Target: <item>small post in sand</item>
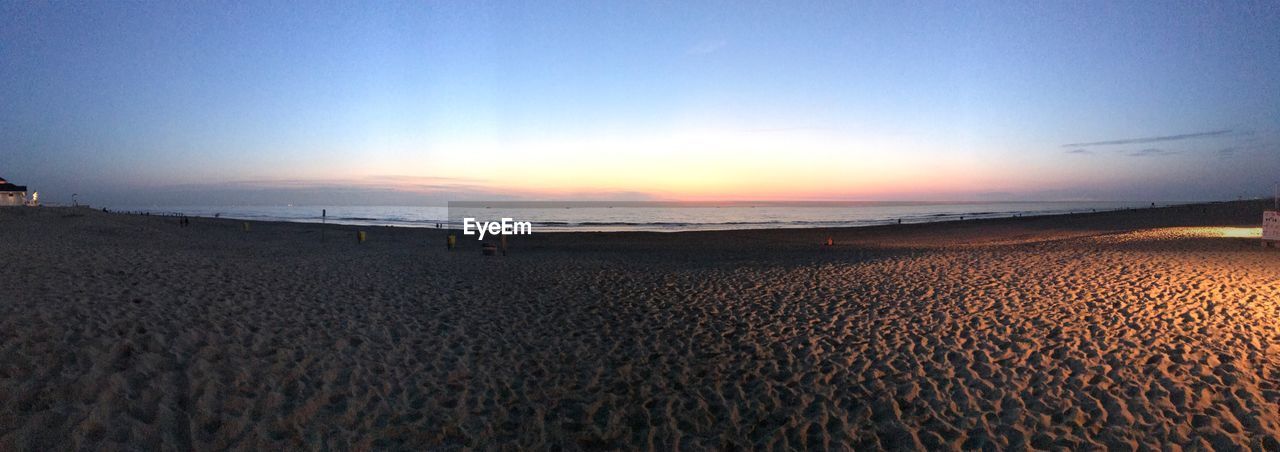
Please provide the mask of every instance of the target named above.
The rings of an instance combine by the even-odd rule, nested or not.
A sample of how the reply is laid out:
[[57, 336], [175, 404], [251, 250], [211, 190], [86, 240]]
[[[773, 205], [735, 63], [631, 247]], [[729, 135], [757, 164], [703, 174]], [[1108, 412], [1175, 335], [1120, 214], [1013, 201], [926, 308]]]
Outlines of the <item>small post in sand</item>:
[[450, 233], [447, 237], [447, 247], [450, 252], [455, 248], [456, 244], [456, 234]]
[[243, 231], [247, 232], [250, 231], [250, 223], [248, 222], [244, 222], [242, 223], [243, 227]]
[[366, 232], [364, 231], [358, 231], [357, 234], [357, 239], [359, 244], [361, 244], [365, 242], [367, 238]]

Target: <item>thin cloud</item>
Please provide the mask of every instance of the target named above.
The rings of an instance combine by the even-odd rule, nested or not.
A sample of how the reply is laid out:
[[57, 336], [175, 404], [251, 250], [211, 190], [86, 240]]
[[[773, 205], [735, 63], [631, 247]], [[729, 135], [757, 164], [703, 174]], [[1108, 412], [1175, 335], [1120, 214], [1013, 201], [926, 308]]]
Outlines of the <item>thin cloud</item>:
[[1072, 149], [1065, 152], [1068, 154], [1073, 154], [1084, 155], [1093, 154], [1093, 152], [1087, 149], [1081, 148], [1075, 148], [1077, 149]]
[[1174, 141], [1221, 136], [1233, 133], [1235, 129], [1226, 129], [1213, 131], [1164, 136], [1111, 140], [1103, 141], [1065, 144], [1061, 147], [1072, 148], [1077, 148], [1093, 146], [1124, 145], [1127, 144], [1143, 144], [1150, 143]]
[[1233, 156], [1241, 149], [1238, 147], [1233, 147], [1222, 148], [1217, 151], [1217, 155], [1224, 158]]
[[685, 51], [687, 55], [707, 55], [718, 51], [722, 49], [727, 45], [727, 41], [723, 40], [708, 40], [697, 43]]
[[1156, 148], [1147, 148], [1145, 149], [1128, 152], [1127, 155], [1133, 157], [1155, 157], [1173, 155], [1179, 154], [1181, 152]]
[[243, 180], [226, 183], [194, 183], [173, 185], [172, 188], [212, 189], [231, 186], [250, 189], [327, 189], [331, 190], [348, 189], [360, 189], [367, 190], [376, 189], [411, 192], [475, 191], [492, 188], [488, 182], [480, 179], [424, 176], [377, 175], [357, 178], [273, 179]]
[[772, 133], [781, 132], [804, 131], [823, 131], [836, 130], [832, 127], [812, 126], [797, 126], [795, 127], [783, 127], [761, 128], [744, 129], [744, 132], [753, 133]]

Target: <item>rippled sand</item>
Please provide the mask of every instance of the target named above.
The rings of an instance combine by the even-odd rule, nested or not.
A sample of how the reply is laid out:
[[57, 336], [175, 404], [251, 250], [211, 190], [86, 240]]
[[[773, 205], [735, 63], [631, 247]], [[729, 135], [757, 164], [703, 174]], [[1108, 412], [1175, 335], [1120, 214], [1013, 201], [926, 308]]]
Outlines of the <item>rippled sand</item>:
[[[545, 234], [513, 241], [510, 257], [482, 257], [473, 242], [450, 254], [439, 231], [371, 228], [367, 244], [356, 244], [353, 228], [257, 223], [246, 233], [236, 221], [199, 219], [184, 229], [173, 219], [62, 209], [0, 209], [0, 439], [0, 449], [403, 449], [508, 448], [512, 449], [723, 448], [887, 449], [1229, 447], [1280, 449], [1280, 250], [1263, 250], [1255, 237], [1261, 203], [1226, 204], [1040, 219], [1019, 219], [865, 229], [664, 234]], [[836, 247], [817, 246], [833, 235]]]

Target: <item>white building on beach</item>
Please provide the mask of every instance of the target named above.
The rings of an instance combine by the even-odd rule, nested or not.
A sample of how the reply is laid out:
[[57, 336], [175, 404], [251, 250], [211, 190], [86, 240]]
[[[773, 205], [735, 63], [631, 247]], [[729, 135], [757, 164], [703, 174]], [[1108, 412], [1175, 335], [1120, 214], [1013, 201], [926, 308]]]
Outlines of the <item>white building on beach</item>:
[[0, 207], [13, 206], [22, 206], [27, 205], [27, 187], [13, 184], [8, 182], [0, 177]]

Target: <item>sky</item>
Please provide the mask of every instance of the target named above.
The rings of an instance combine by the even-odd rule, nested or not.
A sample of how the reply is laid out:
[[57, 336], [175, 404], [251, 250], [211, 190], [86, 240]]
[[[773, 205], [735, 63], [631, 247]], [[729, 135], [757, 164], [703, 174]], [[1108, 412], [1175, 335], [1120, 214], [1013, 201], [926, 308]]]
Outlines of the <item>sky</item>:
[[1280, 2], [1190, 2], [1106, 1], [1048, 2], [389, 2], [54, 2], [0, 1], [0, 176], [39, 191], [45, 201], [106, 204], [431, 204], [464, 199], [773, 200], [1217, 200], [1267, 195], [1280, 176]]

